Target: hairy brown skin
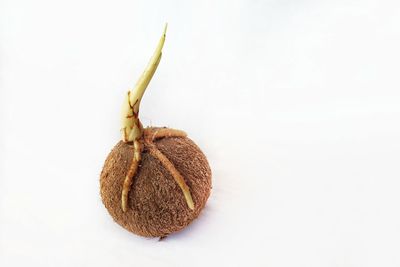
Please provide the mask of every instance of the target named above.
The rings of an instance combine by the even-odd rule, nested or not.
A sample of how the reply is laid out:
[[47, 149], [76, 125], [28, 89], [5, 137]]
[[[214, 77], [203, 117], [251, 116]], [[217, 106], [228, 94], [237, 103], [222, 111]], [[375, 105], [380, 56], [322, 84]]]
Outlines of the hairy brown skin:
[[132, 146], [121, 141], [115, 146], [106, 159], [100, 178], [101, 196], [105, 206], [115, 221], [126, 229], [136, 234], [147, 237], [163, 237], [182, 229], [196, 218], [203, 208], [210, 194], [211, 186], [211, 171], [205, 156], [193, 141], [186, 137], [166, 137], [153, 142], [159, 151], [163, 153], [183, 177], [190, 190], [194, 203], [194, 210], [189, 209], [182, 191], [172, 176], [157, 158], [153, 158], [145, 144], [140, 166], [133, 180], [128, 199], [129, 209], [123, 213], [121, 206], [121, 193], [124, 180], [132, 161], [133, 153]]

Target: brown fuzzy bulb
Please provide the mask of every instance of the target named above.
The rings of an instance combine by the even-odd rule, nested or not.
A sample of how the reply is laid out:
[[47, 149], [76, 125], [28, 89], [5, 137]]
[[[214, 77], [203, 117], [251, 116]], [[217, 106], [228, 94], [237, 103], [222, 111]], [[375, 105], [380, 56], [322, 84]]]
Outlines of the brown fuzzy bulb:
[[[100, 179], [102, 200], [105, 206], [115, 221], [126, 229], [136, 234], [147, 237], [163, 237], [182, 229], [195, 219], [203, 208], [210, 194], [211, 186], [211, 171], [206, 158], [196, 144], [187, 137], [170, 137], [166, 134], [153, 142], [143, 142], [143, 150], [141, 156], [141, 161], [133, 180], [128, 196], [128, 208], [125, 213], [121, 207], [121, 193], [124, 181], [134, 156], [134, 150], [132, 145], [120, 141], [109, 154], [105, 162]], [[189, 208], [182, 191], [171, 172], [159, 158], [157, 153], [152, 153], [152, 149], [156, 149], [163, 154], [181, 175], [189, 188], [194, 204], [194, 210]], [[145, 128], [145, 135], [152, 135], [147, 133], [157, 133], [156, 128]]]
[[139, 106], [144, 93], [161, 59], [163, 47], [165, 40], [167, 26], [166, 24], [163, 34], [147, 67], [138, 81], [133, 91], [128, 91], [122, 106], [121, 128], [122, 140], [115, 146], [106, 159], [100, 178], [101, 196], [105, 206], [115, 221], [126, 229], [136, 234], [147, 237], [164, 237], [174, 232], [181, 230], [196, 218], [204, 207], [211, 191], [211, 171], [206, 158], [199, 148], [187, 137], [185, 132], [178, 130], [166, 128], [148, 128], [144, 129], [139, 119]]

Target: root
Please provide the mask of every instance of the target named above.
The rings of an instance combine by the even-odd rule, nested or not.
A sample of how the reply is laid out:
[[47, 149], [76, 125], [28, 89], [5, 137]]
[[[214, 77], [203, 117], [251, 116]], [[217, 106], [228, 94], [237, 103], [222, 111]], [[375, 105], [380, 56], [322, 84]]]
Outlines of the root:
[[194, 210], [194, 203], [190, 192], [190, 188], [187, 185], [183, 177], [175, 167], [171, 161], [160, 151], [156, 148], [156, 146], [152, 144], [148, 144], [149, 153], [154, 157], [158, 159], [161, 163], [173, 177], [174, 179], [181, 189], [183, 193], [186, 200], [186, 202], [188, 206], [191, 210]]
[[122, 192], [121, 197], [121, 205], [123, 212], [126, 212], [128, 208], [128, 196], [133, 182], [133, 178], [134, 178], [136, 174], [141, 160], [142, 146], [139, 141], [135, 140], [133, 144], [134, 151], [134, 155], [130, 166], [124, 181], [123, 184]]
[[144, 132], [145, 138], [147, 142], [152, 142], [155, 140], [163, 138], [178, 137], [185, 137], [188, 135], [183, 131], [174, 129], [164, 128], [156, 129], [156, 130], [149, 128], [148, 128], [144, 130]]

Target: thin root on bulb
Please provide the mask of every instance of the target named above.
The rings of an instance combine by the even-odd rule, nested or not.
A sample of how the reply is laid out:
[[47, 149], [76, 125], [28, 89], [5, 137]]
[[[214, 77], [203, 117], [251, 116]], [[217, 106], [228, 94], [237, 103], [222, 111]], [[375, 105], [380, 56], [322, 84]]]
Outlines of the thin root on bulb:
[[167, 170], [172, 176], [181, 189], [183, 193], [187, 203], [188, 207], [192, 210], [194, 209], [194, 205], [190, 190], [185, 181], [183, 177], [175, 167], [171, 161], [160, 151], [154, 146], [156, 145], [152, 145], [148, 147], [148, 148], [151, 155], [159, 160], [161, 163]]
[[163, 138], [168, 137], [186, 137], [187, 135], [184, 131], [173, 129], [166, 128], [163, 128], [155, 130], [150, 136], [152, 142], [154, 140]]
[[128, 208], [128, 198], [129, 192], [133, 182], [133, 178], [134, 178], [136, 174], [141, 160], [142, 146], [139, 141], [134, 141], [133, 145], [134, 151], [134, 156], [133, 158], [127, 174], [123, 183], [123, 185], [121, 197], [121, 205], [123, 212], [126, 212]]

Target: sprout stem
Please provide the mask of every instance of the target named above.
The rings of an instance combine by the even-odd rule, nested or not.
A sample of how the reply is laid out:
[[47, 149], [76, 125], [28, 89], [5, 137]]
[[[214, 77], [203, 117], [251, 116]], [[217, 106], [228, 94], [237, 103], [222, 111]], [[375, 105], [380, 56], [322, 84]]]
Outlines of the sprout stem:
[[162, 49], [165, 41], [167, 28], [167, 24], [166, 24], [162, 35], [153, 55], [148, 64], [146, 68], [137, 82], [134, 89], [128, 92], [123, 103], [122, 109], [121, 122], [122, 126], [121, 128], [122, 134], [122, 138], [124, 142], [132, 142], [141, 138], [143, 134], [143, 128], [140, 122], [139, 117], [139, 111], [140, 103], [145, 91], [153, 76], [156, 70], [161, 59], [162, 53]]

